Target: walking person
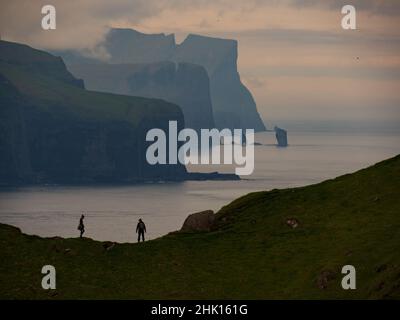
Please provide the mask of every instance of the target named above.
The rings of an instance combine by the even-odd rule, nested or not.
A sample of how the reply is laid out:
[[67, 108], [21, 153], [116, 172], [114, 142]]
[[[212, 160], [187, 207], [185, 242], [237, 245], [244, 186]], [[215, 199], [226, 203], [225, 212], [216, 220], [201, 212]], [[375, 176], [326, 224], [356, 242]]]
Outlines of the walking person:
[[136, 233], [138, 233], [138, 242], [140, 242], [141, 237], [143, 242], [145, 241], [144, 234], [146, 231], [146, 227], [142, 219], [139, 219], [139, 221], [136, 228]]
[[83, 221], [85, 216], [82, 214], [79, 221], [78, 229], [80, 232], [80, 238], [82, 238], [85, 231], [85, 227]]

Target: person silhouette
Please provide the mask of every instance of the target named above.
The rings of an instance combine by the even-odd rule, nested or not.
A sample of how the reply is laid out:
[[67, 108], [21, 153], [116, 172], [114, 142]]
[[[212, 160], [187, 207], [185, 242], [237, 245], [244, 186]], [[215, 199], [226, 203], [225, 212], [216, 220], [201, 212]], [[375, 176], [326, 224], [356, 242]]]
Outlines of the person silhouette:
[[80, 238], [82, 238], [85, 231], [85, 229], [83, 221], [85, 216], [82, 214], [79, 221], [78, 229], [80, 232]]
[[139, 219], [139, 221], [136, 228], [136, 233], [138, 233], [138, 242], [140, 242], [140, 238], [142, 238], [143, 243], [145, 241], [144, 234], [146, 231], [146, 227], [143, 221], [141, 220], [143, 219]]

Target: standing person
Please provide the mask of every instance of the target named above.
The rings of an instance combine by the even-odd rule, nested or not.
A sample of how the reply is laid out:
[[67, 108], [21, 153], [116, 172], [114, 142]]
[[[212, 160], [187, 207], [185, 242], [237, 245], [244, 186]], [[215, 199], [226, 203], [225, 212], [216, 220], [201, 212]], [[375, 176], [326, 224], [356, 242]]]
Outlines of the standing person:
[[139, 221], [137, 225], [136, 232], [137, 234], [138, 232], [138, 242], [140, 242], [140, 238], [142, 237], [142, 241], [144, 242], [145, 241], [144, 236], [145, 231], [146, 233], [146, 227], [143, 221], [141, 220], [143, 219], [139, 219]]
[[85, 227], [83, 221], [85, 216], [82, 214], [79, 221], [78, 229], [80, 232], [80, 238], [82, 238], [85, 231]]

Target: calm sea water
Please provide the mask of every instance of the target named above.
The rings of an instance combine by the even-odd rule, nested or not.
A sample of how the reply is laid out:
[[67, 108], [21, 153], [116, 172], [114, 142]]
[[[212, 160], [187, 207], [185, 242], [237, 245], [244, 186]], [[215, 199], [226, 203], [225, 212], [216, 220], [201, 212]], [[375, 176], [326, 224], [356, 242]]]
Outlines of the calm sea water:
[[[273, 133], [264, 133], [256, 135], [256, 141], [264, 144], [255, 148], [255, 170], [252, 176], [240, 181], [216, 181], [146, 184], [127, 186], [69, 187], [60, 186], [36, 187], [0, 191], [0, 222], [20, 227], [24, 233], [48, 236], [78, 237], [77, 226], [81, 213], [85, 212], [86, 236], [96, 239], [123, 242], [136, 242], [135, 229], [138, 218], [143, 218], [148, 230], [147, 239], [153, 239], [180, 228], [187, 215], [194, 212], [208, 209], [217, 210], [239, 196], [255, 191], [306, 185], [315, 183], [363, 168], [390, 157], [400, 154], [400, 134], [388, 133], [340, 133], [318, 132], [290, 132], [289, 137], [290, 146], [286, 148], [276, 148]], [[231, 167], [191, 167], [190, 171], [215, 171], [230, 172]]]

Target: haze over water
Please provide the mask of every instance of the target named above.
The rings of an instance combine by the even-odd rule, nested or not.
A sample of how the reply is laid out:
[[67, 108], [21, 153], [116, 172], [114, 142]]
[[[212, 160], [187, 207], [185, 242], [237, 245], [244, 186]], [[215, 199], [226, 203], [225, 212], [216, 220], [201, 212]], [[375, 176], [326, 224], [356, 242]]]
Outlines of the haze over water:
[[[136, 242], [135, 228], [138, 219], [142, 218], [148, 227], [147, 239], [153, 239], [179, 229], [188, 214], [207, 209], [217, 210], [238, 197], [250, 192], [307, 185], [355, 171], [396, 155], [400, 153], [400, 133], [369, 132], [347, 133], [323, 132], [293, 132], [289, 133], [289, 148], [279, 148], [274, 145], [275, 141], [273, 133], [256, 134], [256, 141], [264, 145], [255, 146], [255, 169], [254, 174], [239, 181], [191, 181], [179, 183], [166, 183], [144, 184], [129, 186], [104, 186], [88, 187], [42, 186], [0, 191], [0, 223], [7, 223], [21, 228], [23, 232], [43, 236], [77, 237], [79, 233], [77, 229], [80, 213], [85, 212], [86, 236], [98, 240], [106, 240], [122, 242]], [[217, 171], [227, 172], [233, 168], [205, 167], [209, 171]], [[190, 171], [205, 171], [201, 167], [193, 166]]]

